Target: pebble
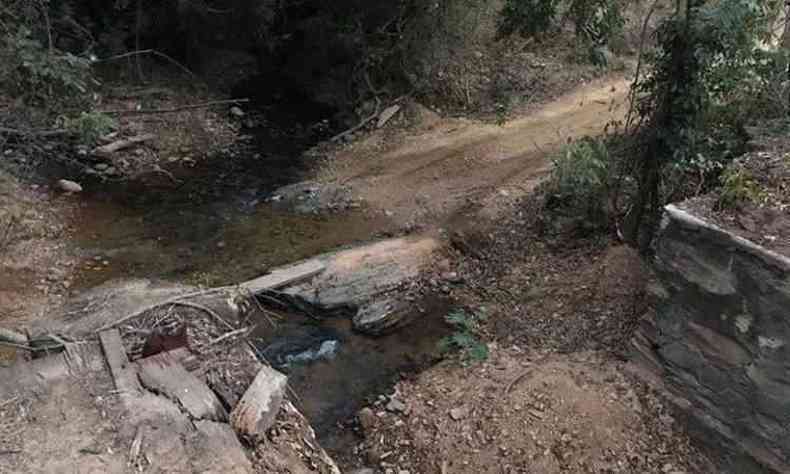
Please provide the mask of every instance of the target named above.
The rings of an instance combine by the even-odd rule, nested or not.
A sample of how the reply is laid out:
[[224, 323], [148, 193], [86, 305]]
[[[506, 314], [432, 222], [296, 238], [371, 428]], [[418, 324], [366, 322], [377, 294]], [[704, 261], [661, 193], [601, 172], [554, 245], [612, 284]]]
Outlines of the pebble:
[[398, 412], [402, 413], [406, 411], [407, 408], [405, 404], [396, 398], [391, 398], [388, 404], [386, 405], [386, 409], [391, 412]]
[[245, 115], [244, 111], [240, 108], [236, 106], [234, 106], [230, 108], [230, 114], [233, 116], [238, 117], [242, 117]]
[[76, 182], [64, 179], [57, 180], [56, 187], [60, 190], [67, 193], [80, 193], [83, 189], [80, 184], [76, 183]]
[[371, 408], [365, 407], [358, 413], [358, 417], [360, 425], [364, 431], [368, 431], [372, 429], [376, 424], [377, 418], [375, 414]]
[[465, 409], [461, 408], [452, 408], [449, 413], [451, 418], [456, 421], [459, 421], [465, 418], [467, 414]]
[[98, 171], [103, 171], [108, 169], [109, 167], [109, 165], [105, 163], [96, 163], [98, 164], [94, 165], [94, 169]]

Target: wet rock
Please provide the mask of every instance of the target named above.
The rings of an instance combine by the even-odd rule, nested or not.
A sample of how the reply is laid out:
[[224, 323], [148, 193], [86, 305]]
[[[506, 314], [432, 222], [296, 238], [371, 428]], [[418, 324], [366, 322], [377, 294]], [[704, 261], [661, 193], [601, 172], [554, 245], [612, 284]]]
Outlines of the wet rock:
[[342, 186], [331, 184], [322, 184], [314, 182], [301, 182], [281, 188], [272, 193], [267, 199], [277, 209], [300, 214], [317, 214], [330, 211], [340, 211], [349, 209], [354, 201], [348, 189]]
[[400, 302], [406, 299], [399, 290], [406, 283], [418, 277], [432, 261], [432, 254], [441, 247], [437, 240], [429, 238], [397, 238], [319, 256], [313, 259], [323, 263], [325, 270], [309, 282], [286, 288], [285, 292], [327, 311], [352, 309], [355, 313], [355, 328], [364, 332], [390, 328], [401, 314], [394, 315], [407, 308]]
[[370, 468], [361, 468], [352, 471], [348, 474], [375, 474], [375, 470]]
[[353, 324], [355, 329], [366, 334], [377, 335], [381, 335], [393, 330], [405, 323], [412, 311], [411, 305], [409, 305], [404, 301], [389, 298], [382, 300], [372, 302], [361, 307], [353, 319]]
[[76, 183], [76, 182], [64, 179], [61, 179], [56, 182], [56, 188], [62, 192], [71, 193], [77, 193], [82, 192], [83, 189], [80, 184]]

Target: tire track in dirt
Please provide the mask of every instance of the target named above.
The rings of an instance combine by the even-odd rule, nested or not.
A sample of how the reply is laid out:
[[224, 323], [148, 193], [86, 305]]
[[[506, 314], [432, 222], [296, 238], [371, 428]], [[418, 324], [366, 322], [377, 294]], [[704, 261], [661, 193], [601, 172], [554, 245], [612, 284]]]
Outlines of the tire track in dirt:
[[514, 199], [531, 191], [550, 170], [550, 155], [571, 139], [600, 134], [607, 123], [622, 119], [627, 110], [627, 98], [630, 81], [622, 76], [595, 81], [538, 108], [528, 115], [508, 122], [501, 126], [464, 119], [444, 119], [429, 130], [414, 132], [383, 151], [373, 150], [364, 143], [339, 153], [335, 162], [341, 165], [331, 173], [330, 180], [344, 183], [376, 210], [387, 211], [399, 223], [415, 222], [441, 224], [460, 209], [475, 201], [482, 204], [484, 217], [494, 218], [498, 213], [497, 204], [504, 197]]

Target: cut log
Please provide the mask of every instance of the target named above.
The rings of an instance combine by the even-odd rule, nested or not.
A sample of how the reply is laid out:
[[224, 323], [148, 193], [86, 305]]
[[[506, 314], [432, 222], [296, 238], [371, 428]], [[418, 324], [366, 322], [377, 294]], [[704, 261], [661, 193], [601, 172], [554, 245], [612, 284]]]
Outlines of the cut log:
[[117, 390], [123, 393], [131, 393], [138, 392], [140, 388], [136, 374], [132, 367], [129, 366], [129, 361], [121, 339], [120, 332], [116, 329], [100, 332], [99, 337], [103, 351]]
[[153, 134], [143, 134], [124, 139], [115, 141], [109, 144], [98, 147], [94, 149], [93, 154], [100, 157], [108, 158], [118, 151], [143, 142], [152, 140], [157, 137]]
[[238, 434], [253, 439], [257, 439], [264, 436], [266, 432], [273, 424], [282, 404], [287, 384], [287, 377], [281, 373], [267, 366], [263, 366], [260, 370], [240, 401], [233, 410], [231, 414], [231, 424]]
[[285, 268], [275, 270], [268, 274], [240, 284], [240, 286], [254, 294], [267, 290], [273, 290], [294, 284], [308, 279], [319, 274], [325, 270], [325, 265], [321, 262], [317, 260], [311, 260], [306, 262]]
[[218, 399], [205, 383], [189, 372], [180, 364], [175, 354], [167, 353], [163, 353], [137, 361], [140, 381], [146, 389], [178, 402], [183, 409], [194, 419], [202, 420], [227, 421], [227, 413]]

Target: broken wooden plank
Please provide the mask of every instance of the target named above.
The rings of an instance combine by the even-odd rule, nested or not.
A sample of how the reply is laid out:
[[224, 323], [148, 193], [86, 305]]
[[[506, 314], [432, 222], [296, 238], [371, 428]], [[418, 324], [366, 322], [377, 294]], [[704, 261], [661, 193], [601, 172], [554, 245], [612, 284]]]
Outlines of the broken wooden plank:
[[296, 265], [274, 270], [268, 274], [240, 284], [240, 287], [249, 291], [254, 294], [267, 290], [272, 290], [285, 287], [311, 278], [323, 272], [326, 268], [323, 262], [314, 259]]
[[251, 473], [253, 469], [242, 445], [229, 425], [210, 421], [199, 421], [194, 424], [198, 434], [195, 446], [196, 454], [190, 459], [196, 472], [209, 472], [204, 470], [207, 465], [211, 467], [210, 472], [225, 473]]
[[137, 361], [138, 370], [140, 381], [145, 388], [179, 403], [191, 418], [201, 420], [227, 421], [227, 413], [216, 396], [205, 383], [184, 368], [173, 353], [161, 353], [156, 355]]
[[125, 139], [115, 141], [106, 145], [100, 146], [94, 149], [93, 154], [97, 156], [108, 158], [116, 152], [134, 145], [155, 139], [157, 135], [151, 134], [141, 134]]
[[240, 435], [254, 439], [262, 437], [273, 424], [282, 404], [287, 386], [287, 377], [273, 368], [266, 366], [262, 366], [252, 383], [231, 413], [231, 425]]
[[99, 337], [103, 352], [113, 378], [116, 389], [123, 393], [131, 393], [139, 391], [140, 387], [134, 369], [130, 367], [128, 358], [123, 345], [120, 332], [116, 329], [99, 332]]

